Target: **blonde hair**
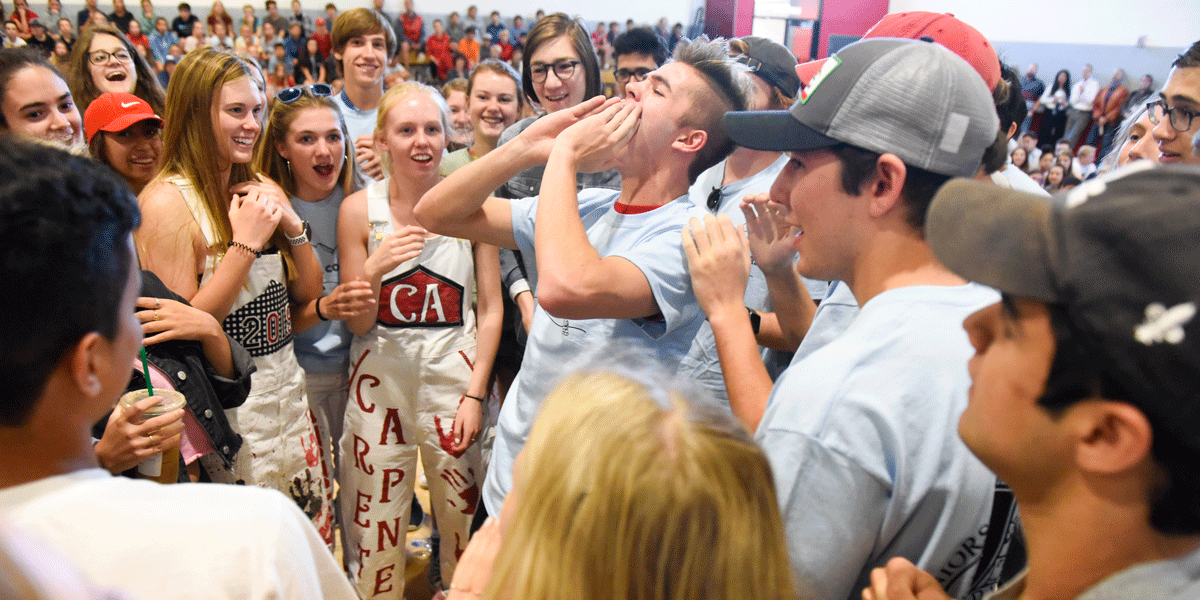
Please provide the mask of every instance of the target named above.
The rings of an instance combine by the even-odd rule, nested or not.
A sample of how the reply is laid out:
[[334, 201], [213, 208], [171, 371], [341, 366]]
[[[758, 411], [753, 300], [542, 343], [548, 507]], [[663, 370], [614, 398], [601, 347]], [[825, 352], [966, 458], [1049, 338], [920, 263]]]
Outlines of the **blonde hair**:
[[547, 397], [515, 470], [513, 520], [507, 529], [492, 577], [483, 595], [487, 599], [553, 598], [559, 600], [792, 600], [795, 589], [772, 475], [766, 455], [730, 415], [689, 403], [680, 392], [664, 389], [659, 384], [612, 372], [582, 372], [568, 378]]
[[[378, 106], [375, 131], [377, 135], [381, 131], [385, 131], [388, 114], [405, 98], [413, 94], [424, 94], [431, 99], [437, 108], [444, 135], [448, 143], [451, 129], [450, 122], [450, 110], [446, 101], [438, 90], [428, 85], [412, 81], [407, 81], [389, 89], [382, 97]], [[390, 158], [384, 152], [381, 157], [385, 173], [390, 176], [391, 170]]]
[[[170, 103], [166, 112], [163, 134], [164, 153], [160, 176], [180, 175], [193, 183], [213, 227], [214, 239], [210, 248], [214, 253], [223, 253], [232, 239], [232, 230], [228, 214], [231, 197], [228, 187], [257, 179], [252, 163], [235, 163], [231, 165], [228, 183], [221, 181], [214, 122], [216, 97], [224, 85], [245, 78], [258, 87], [257, 76], [247, 63], [232, 53], [208, 48], [201, 48], [188, 53], [179, 63], [170, 81], [168, 92]], [[278, 229], [271, 239], [285, 259], [289, 280], [296, 278], [296, 268], [291, 256], [291, 248], [282, 231]]]
[[323, 108], [330, 110], [337, 116], [343, 138], [343, 164], [338, 180], [347, 195], [362, 188], [362, 181], [351, 140], [344, 121], [336, 103], [328, 97], [316, 97], [306, 90], [292, 103], [275, 102], [263, 134], [263, 141], [256, 149], [254, 162], [258, 171], [277, 182], [289, 196], [297, 196], [297, 188], [295, 179], [287, 162], [277, 150], [278, 145], [286, 144], [288, 133], [292, 124], [300, 113], [308, 109]]

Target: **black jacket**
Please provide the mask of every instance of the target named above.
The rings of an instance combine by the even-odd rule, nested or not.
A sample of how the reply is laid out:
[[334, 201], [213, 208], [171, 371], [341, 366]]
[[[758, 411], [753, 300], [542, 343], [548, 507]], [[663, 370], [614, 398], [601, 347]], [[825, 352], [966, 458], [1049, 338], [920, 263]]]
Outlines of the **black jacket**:
[[[201, 343], [193, 341], [166, 341], [146, 347], [148, 361], [167, 376], [176, 390], [184, 394], [189, 409], [204, 429], [224, 464], [228, 467], [242, 445], [242, 438], [231, 427], [224, 410], [239, 407], [245, 402], [251, 388], [251, 375], [255, 370], [250, 354], [237, 342], [226, 336], [229, 341], [236, 378], [232, 380], [220, 376], [204, 356]], [[184, 299], [170, 290], [151, 272], [144, 270], [141, 296], [174, 300], [186, 303]], [[127, 390], [144, 389], [145, 381], [140, 370], [132, 370]], [[96, 438], [101, 437], [108, 420], [107, 416], [98, 422], [93, 432]], [[180, 468], [180, 481], [187, 481], [187, 470]]]

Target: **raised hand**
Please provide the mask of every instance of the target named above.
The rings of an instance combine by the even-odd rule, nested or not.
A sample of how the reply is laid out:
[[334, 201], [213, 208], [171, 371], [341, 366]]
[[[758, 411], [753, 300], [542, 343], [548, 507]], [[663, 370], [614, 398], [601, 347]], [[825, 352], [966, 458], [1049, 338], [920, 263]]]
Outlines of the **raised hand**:
[[746, 196], [740, 205], [746, 220], [746, 230], [749, 248], [755, 263], [767, 276], [783, 273], [792, 269], [795, 261], [796, 252], [792, 244], [796, 234], [796, 228], [786, 222], [787, 210], [783, 205], [770, 201], [767, 193]]
[[575, 158], [577, 172], [598, 172], [613, 168], [616, 153], [627, 144], [640, 125], [641, 105], [633, 102], [624, 103], [606, 103], [601, 112], [583, 119], [564, 130], [558, 137], [555, 143], [555, 149], [570, 152]]
[[244, 244], [255, 250], [261, 251], [273, 234], [282, 216], [282, 209], [277, 202], [267, 197], [260, 196], [259, 190], [253, 189], [244, 194], [234, 194], [230, 202], [229, 215], [232, 233], [232, 241]]
[[525, 145], [527, 152], [533, 152], [539, 158], [539, 162], [543, 163], [547, 160], [559, 134], [572, 125], [588, 117], [599, 113], [608, 107], [616, 104], [620, 101], [616, 98], [605, 100], [601, 95], [585, 101], [574, 107], [546, 115], [536, 120], [512, 141]]
[[364, 172], [373, 179], [380, 180], [384, 178], [383, 166], [380, 155], [376, 150], [373, 135], [369, 134], [365, 134], [354, 140], [355, 157]]
[[682, 229], [682, 244], [686, 254], [694, 292], [703, 310], [711, 316], [720, 310], [736, 309], [744, 311], [744, 296], [750, 268], [750, 256], [745, 237], [733, 224], [727, 215], [716, 217], [705, 214], [703, 222], [694, 216], [690, 220], [690, 226]]
[[426, 230], [420, 227], [409, 225], [387, 236], [381, 243], [377, 250], [368, 257], [364, 266], [368, 278], [381, 277], [403, 263], [420, 255], [424, 245]]

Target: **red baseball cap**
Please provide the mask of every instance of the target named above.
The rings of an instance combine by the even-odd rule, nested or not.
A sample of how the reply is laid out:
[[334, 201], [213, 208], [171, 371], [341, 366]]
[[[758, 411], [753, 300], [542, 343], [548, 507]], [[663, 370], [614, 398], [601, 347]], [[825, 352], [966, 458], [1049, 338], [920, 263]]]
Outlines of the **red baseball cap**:
[[161, 128], [163, 119], [156, 115], [148, 103], [140, 98], [129, 93], [105, 93], [90, 103], [85, 111], [84, 124], [87, 141], [91, 143], [93, 137], [98, 131], [119, 132], [137, 123], [148, 120], [155, 121]]
[[888, 14], [864, 34], [865, 38], [889, 37], [913, 39], [928, 37], [962, 57], [980, 74], [989, 90], [994, 90], [1001, 78], [1001, 69], [996, 50], [978, 30], [958, 19], [951, 13], [938, 13], [921, 11]]
[[[952, 51], [968, 62], [982, 77], [989, 90], [994, 90], [1001, 78], [1000, 63], [995, 49], [979, 31], [948, 13], [937, 13], [922, 11], [888, 14], [863, 35], [864, 39], [887, 37], [911, 39], [928, 38]], [[797, 65], [796, 71], [804, 87], [811, 78], [819, 72], [827, 59], [820, 59]]]

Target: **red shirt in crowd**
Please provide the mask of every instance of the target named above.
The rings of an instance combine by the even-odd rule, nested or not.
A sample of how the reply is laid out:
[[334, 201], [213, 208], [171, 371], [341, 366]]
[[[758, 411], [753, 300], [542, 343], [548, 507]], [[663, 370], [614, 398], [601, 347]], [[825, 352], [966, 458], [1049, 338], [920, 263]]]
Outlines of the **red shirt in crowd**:
[[453, 68], [453, 57], [450, 47], [451, 41], [448, 33], [443, 32], [441, 35], [436, 34], [430, 35], [426, 42], [426, 50], [429, 56], [433, 59], [437, 66], [438, 74], [444, 74]]
[[332, 48], [331, 34], [327, 32], [323, 34], [319, 33], [313, 33], [311, 37], [317, 41], [318, 45], [318, 50], [322, 57], [327, 57], [330, 55]]
[[406, 13], [401, 15], [401, 20], [405, 36], [411, 43], [416, 44], [420, 43], [423, 33], [423, 19], [415, 12], [411, 14]]

